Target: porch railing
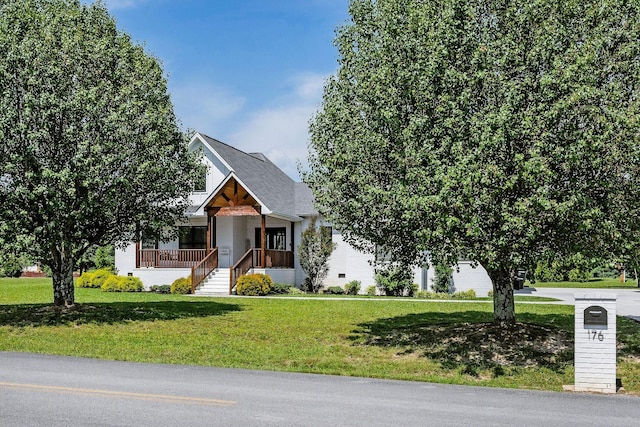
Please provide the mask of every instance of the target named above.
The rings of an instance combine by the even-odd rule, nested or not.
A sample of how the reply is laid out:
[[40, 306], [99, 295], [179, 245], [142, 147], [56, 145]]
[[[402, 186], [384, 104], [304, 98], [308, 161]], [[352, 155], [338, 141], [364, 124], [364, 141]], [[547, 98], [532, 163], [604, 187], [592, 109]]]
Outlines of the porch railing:
[[230, 268], [230, 279], [229, 294], [231, 295], [239, 277], [247, 273], [254, 265], [254, 249], [250, 249], [245, 253], [239, 261]]
[[265, 254], [266, 256], [266, 265], [264, 266], [261, 265], [261, 249], [254, 249], [254, 266], [266, 268], [294, 268], [293, 253], [292, 251], [279, 250], [267, 249]]
[[218, 248], [214, 248], [205, 258], [196, 265], [192, 266], [191, 283], [192, 290], [192, 294], [195, 294], [195, 290], [198, 285], [214, 270], [218, 267]]
[[154, 268], [188, 268], [194, 266], [206, 257], [206, 249], [141, 249], [139, 252], [139, 264], [137, 268], [147, 267]]

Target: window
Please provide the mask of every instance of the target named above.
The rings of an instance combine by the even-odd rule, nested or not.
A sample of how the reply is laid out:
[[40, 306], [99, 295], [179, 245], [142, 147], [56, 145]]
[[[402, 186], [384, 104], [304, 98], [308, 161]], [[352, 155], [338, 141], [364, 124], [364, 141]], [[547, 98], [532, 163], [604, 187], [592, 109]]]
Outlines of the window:
[[141, 241], [141, 246], [140, 244], [141, 249], [158, 249], [158, 241], [156, 238], [152, 238], [143, 234]]
[[206, 238], [207, 230], [207, 226], [199, 226], [197, 227], [179, 227], [179, 249], [206, 249], [206, 244], [207, 240]]
[[203, 167], [198, 173], [198, 174], [196, 178], [194, 192], [205, 192], [207, 191], [206, 187], [207, 177], [207, 168]]

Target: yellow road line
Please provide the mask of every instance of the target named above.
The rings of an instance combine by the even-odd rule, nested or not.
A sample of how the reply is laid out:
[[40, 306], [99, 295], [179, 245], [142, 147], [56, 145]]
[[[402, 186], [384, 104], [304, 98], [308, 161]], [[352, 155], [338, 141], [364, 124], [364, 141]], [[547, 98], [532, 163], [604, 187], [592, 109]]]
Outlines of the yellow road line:
[[140, 393], [117, 391], [68, 387], [18, 383], [0, 382], [0, 387], [26, 390], [30, 390], [55, 393], [113, 397], [140, 400], [155, 401], [176, 402], [200, 405], [223, 406], [230, 406], [237, 403], [234, 401], [183, 396], [154, 394]]

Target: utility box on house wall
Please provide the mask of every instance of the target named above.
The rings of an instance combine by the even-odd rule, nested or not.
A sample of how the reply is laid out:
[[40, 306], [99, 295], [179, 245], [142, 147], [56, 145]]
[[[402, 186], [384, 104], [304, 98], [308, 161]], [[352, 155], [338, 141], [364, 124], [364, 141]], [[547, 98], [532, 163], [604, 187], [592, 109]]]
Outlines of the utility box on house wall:
[[585, 391], [607, 393], [616, 393], [616, 295], [608, 294], [595, 294], [575, 294], [575, 391]]

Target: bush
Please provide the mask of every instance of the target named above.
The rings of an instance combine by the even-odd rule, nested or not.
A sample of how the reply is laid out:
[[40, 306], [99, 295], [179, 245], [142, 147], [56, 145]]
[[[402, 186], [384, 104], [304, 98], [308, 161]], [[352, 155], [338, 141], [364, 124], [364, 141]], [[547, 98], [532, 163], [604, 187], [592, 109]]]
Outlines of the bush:
[[122, 277], [113, 275], [112, 275], [106, 279], [101, 286], [101, 289], [106, 292], [120, 292], [121, 285], [120, 284]]
[[466, 291], [455, 292], [449, 296], [453, 299], [474, 299], [477, 297], [474, 289], [470, 289]]
[[92, 282], [94, 274], [95, 273], [88, 272], [84, 272], [76, 281], [75, 286], [81, 288], [92, 288]]
[[288, 294], [293, 295], [298, 295], [307, 294], [304, 291], [295, 287], [291, 286], [289, 290]]
[[458, 292], [451, 294], [444, 292], [434, 292], [422, 290], [416, 292], [415, 297], [421, 299], [430, 299], [443, 300], [450, 299], [461, 300], [474, 299], [476, 298], [476, 294], [475, 290], [471, 289], [467, 291]]
[[255, 296], [263, 296], [268, 294], [273, 287], [273, 281], [268, 275], [262, 274], [248, 274], [250, 275], [245, 275], [239, 278], [236, 287], [236, 292], [238, 295]]
[[272, 294], [289, 294], [292, 287], [290, 284], [277, 283], [276, 282], [270, 292]]
[[348, 295], [356, 295], [360, 292], [361, 286], [361, 282], [356, 280], [355, 280], [348, 282], [344, 287], [344, 293]]
[[592, 271], [586, 271], [579, 268], [574, 268], [568, 272], [568, 280], [571, 282], [587, 282], [593, 276], [591, 272]]
[[101, 288], [105, 281], [111, 277], [114, 276], [112, 272], [106, 269], [99, 269], [101, 270], [96, 270], [93, 274], [93, 276], [91, 282], [91, 288]]
[[5, 261], [0, 267], [0, 277], [7, 277], [16, 278], [21, 276], [22, 272], [22, 266], [17, 258], [11, 257]]
[[344, 294], [344, 291], [342, 287], [338, 286], [331, 286], [326, 289], [325, 289], [323, 293], [336, 295], [340, 295]]
[[102, 290], [106, 292], [141, 292], [144, 288], [140, 278], [128, 276], [126, 277], [113, 275], [106, 279], [101, 287]]
[[370, 285], [372, 286], [368, 286], [366, 290], [366, 294], [369, 296], [376, 296], [376, 286], [374, 285]]
[[143, 282], [137, 277], [129, 276], [125, 276], [121, 282], [121, 292], [140, 292], [144, 290]]
[[171, 291], [171, 286], [169, 285], [163, 284], [165, 285], [154, 285], [150, 287], [149, 291], [151, 292], [163, 294], [169, 294]]
[[413, 296], [416, 289], [411, 281], [412, 272], [409, 268], [401, 266], [393, 266], [379, 272], [376, 276], [376, 283], [378, 288], [384, 295], [391, 296]]
[[178, 278], [171, 284], [170, 289], [170, 294], [190, 294], [192, 290], [190, 277], [185, 278]]
[[435, 276], [432, 280], [432, 290], [437, 293], [448, 293], [451, 291], [453, 280], [452, 278], [453, 268], [441, 263], [438, 263], [434, 265]]

